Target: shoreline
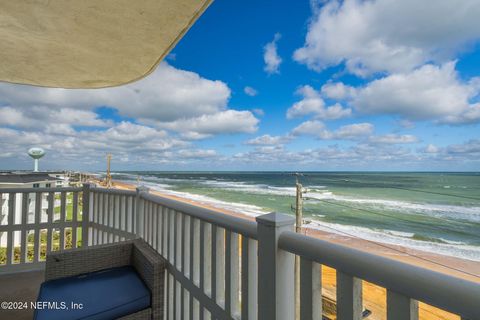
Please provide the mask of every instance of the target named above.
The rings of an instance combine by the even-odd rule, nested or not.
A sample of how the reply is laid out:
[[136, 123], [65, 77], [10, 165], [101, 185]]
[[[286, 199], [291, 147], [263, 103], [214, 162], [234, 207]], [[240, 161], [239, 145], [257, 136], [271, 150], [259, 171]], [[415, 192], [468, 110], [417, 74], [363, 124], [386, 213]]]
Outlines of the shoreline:
[[[475, 282], [480, 283], [480, 262], [474, 261], [413, 249], [399, 245], [385, 244], [378, 242], [356, 238], [306, 227], [303, 227], [302, 233], [317, 238], [359, 250], [364, 251], [445, 274], [451, 276]], [[386, 290], [373, 284], [364, 281], [363, 291], [365, 307], [372, 311], [372, 315], [369, 319], [377, 319], [381, 320], [386, 319], [385, 309], [386, 301]], [[216, 212], [254, 221], [254, 217], [234, 211], [199, 202], [194, 200], [160, 192], [155, 190], [150, 190], [151, 193], [164, 197], [198, 206], [212, 210]], [[336, 274], [334, 269], [322, 265], [323, 280], [322, 281], [323, 285], [322, 294], [331, 299], [335, 299]], [[459, 317], [425, 304], [419, 302], [419, 311], [420, 319], [459, 319]], [[136, 185], [113, 180], [113, 188], [135, 190]]]

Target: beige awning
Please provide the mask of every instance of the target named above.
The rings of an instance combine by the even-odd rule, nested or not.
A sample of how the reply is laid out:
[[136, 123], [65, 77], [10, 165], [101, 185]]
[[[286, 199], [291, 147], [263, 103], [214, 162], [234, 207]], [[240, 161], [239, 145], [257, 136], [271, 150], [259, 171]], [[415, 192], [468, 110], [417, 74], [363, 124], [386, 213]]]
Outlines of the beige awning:
[[0, 81], [52, 87], [75, 88], [96, 88], [120, 85], [137, 80], [149, 74], [170, 51], [208, 6], [212, 0], [0, 0]]

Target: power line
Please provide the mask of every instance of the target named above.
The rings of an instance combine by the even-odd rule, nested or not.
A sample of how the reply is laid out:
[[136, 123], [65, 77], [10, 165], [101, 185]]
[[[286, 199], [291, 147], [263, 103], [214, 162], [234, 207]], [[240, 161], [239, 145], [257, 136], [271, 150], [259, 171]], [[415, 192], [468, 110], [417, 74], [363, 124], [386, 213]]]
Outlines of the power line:
[[[480, 276], [476, 274], [456, 268], [449, 266], [439, 262], [435, 261], [395, 248], [379, 243], [375, 241], [369, 240], [335, 228], [328, 226], [317, 220], [323, 227], [330, 229], [342, 234], [358, 239], [363, 240], [378, 246], [401, 253], [436, 265], [468, 275], [475, 277], [480, 279]], [[313, 198], [314, 200], [355, 210], [357, 210], [390, 218], [400, 220], [411, 223], [411, 221], [402, 218], [397, 216], [393, 216], [386, 214], [369, 210], [367, 209], [357, 208], [343, 204], [338, 203], [329, 201], [322, 199]], [[466, 198], [477, 200], [480, 200], [475, 198], [467, 197]], [[411, 189], [406, 189], [404, 190], [415, 191], [417, 190]], [[449, 196], [455, 196], [454, 194]], [[437, 192], [433, 194], [438, 194]], [[344, 180], [337, 180], [340, 181]]]
[[[412, 221], [403, 218], [395, 215], [391, 215], [374, 211], [367, 209], [355, 207], [339, 203], [326, 200], [325, 199], [311, 198], [306, 197], [305, 200], [311, 200], [323, 202], [333, 205], [344, 207], [350, 209], [361, 211], [372, 214], [386, 217], [388, 218], [400, 220], [405, 222], [412, 223]], [[465, 224], [463, 222], [449, 219], [449, 223], [453, 223], [463, 225], [461, 224]], [[312, 189], [306, 189], [316, 191], [320, 191], [322, 190]]]
[[480, 279], [480, 276], [476, 274], [446, 265], [442, 263], [422, 257], [411, 253], [376, 242], [368, 239], [362, 238], [358, 236], [326, 225], [321, 223], [321, 221], [316, 221], [321, 224], [321, 226], [335, 231], [342, 234], [358, 239], [363, 240], [378, 246], [394, 251], [425, 261], [444, 267], [448, 269], [460, 272]]
[[350, 209], [361, 211], [372, 214], [374, 214], [394, 219], [400, 220], [411, 223], [411, 221], [407, 219], [402, 218], [398, 216], [395, 216], [382, 213], [369, 210], [368, 209], [358, 208], [351, 206], [334, 202], [322, 199], [312, 198], [311, 199], [313, 200], [322, 202], [347, 208]]
[[[480, 201], [480, 198], [468, 196], [452, 194], [445, 193], [439, 192], [422, 190], [418, 189], [413, 189], [404, 187], [392, 186], [385, 184], [384, 183], [382, 187], [386, 188], [402, 190], [409, 191], [424, 193], [445, 196], [454, 197], [472, 200], [476, 200]], [[354, 181], [346, 179], [340, 179], [342, 180], [327, 178], [321, 178], [328, 180], [336, 182], [340, 182], [355, 183], [364, 185], [366, 184], [368, 187], [368, 184], [362, 182]]]
[[[412, 223], [412, 221], [395, 215], [391, 215], [374, 211], [367, 209], [355, 207], [339, 203], [326, 200], [322, 199], [312, 198], [306, 198], [304, 199], [318, 201], [326, 203], [333, 205], [344, 207], [350, 209], [361, 211], [372, 214], [382, 216], [393, 219], [395, 219], [403, 221], [410, 223]], [[462, 222], [454, 220], [449, 220], [450, 223], [463, 224]]]

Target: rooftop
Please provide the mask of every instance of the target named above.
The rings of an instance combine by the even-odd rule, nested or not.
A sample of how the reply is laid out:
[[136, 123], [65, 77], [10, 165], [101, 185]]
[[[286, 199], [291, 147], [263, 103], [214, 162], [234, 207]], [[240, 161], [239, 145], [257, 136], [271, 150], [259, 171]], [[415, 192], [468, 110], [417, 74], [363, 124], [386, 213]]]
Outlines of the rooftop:
[[0, 183], [28, 183], [46, 181], [56, 181], [60, 179], [53, 177], [52, 177], [47, 173], [1, 173], [0, 176]]

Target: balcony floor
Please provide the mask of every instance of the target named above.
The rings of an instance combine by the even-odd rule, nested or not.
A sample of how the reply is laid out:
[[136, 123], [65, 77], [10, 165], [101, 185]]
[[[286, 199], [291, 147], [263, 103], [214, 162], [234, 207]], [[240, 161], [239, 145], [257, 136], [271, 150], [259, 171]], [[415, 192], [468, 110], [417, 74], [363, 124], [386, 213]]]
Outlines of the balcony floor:
[[[29, 306], [31, 301], [36, 301], [40, 285], [44, 280], [44, 270], [39, 271], [34, 271], [10, 274], [4, 275], [0, 275], [0, 302], [6, 301], [7, 302], [27, 302]], [[33, 310], [29, 308], [26, 310], [6, 310], [0, 309], [0, 319], [31, 320], [33, 317]]]

